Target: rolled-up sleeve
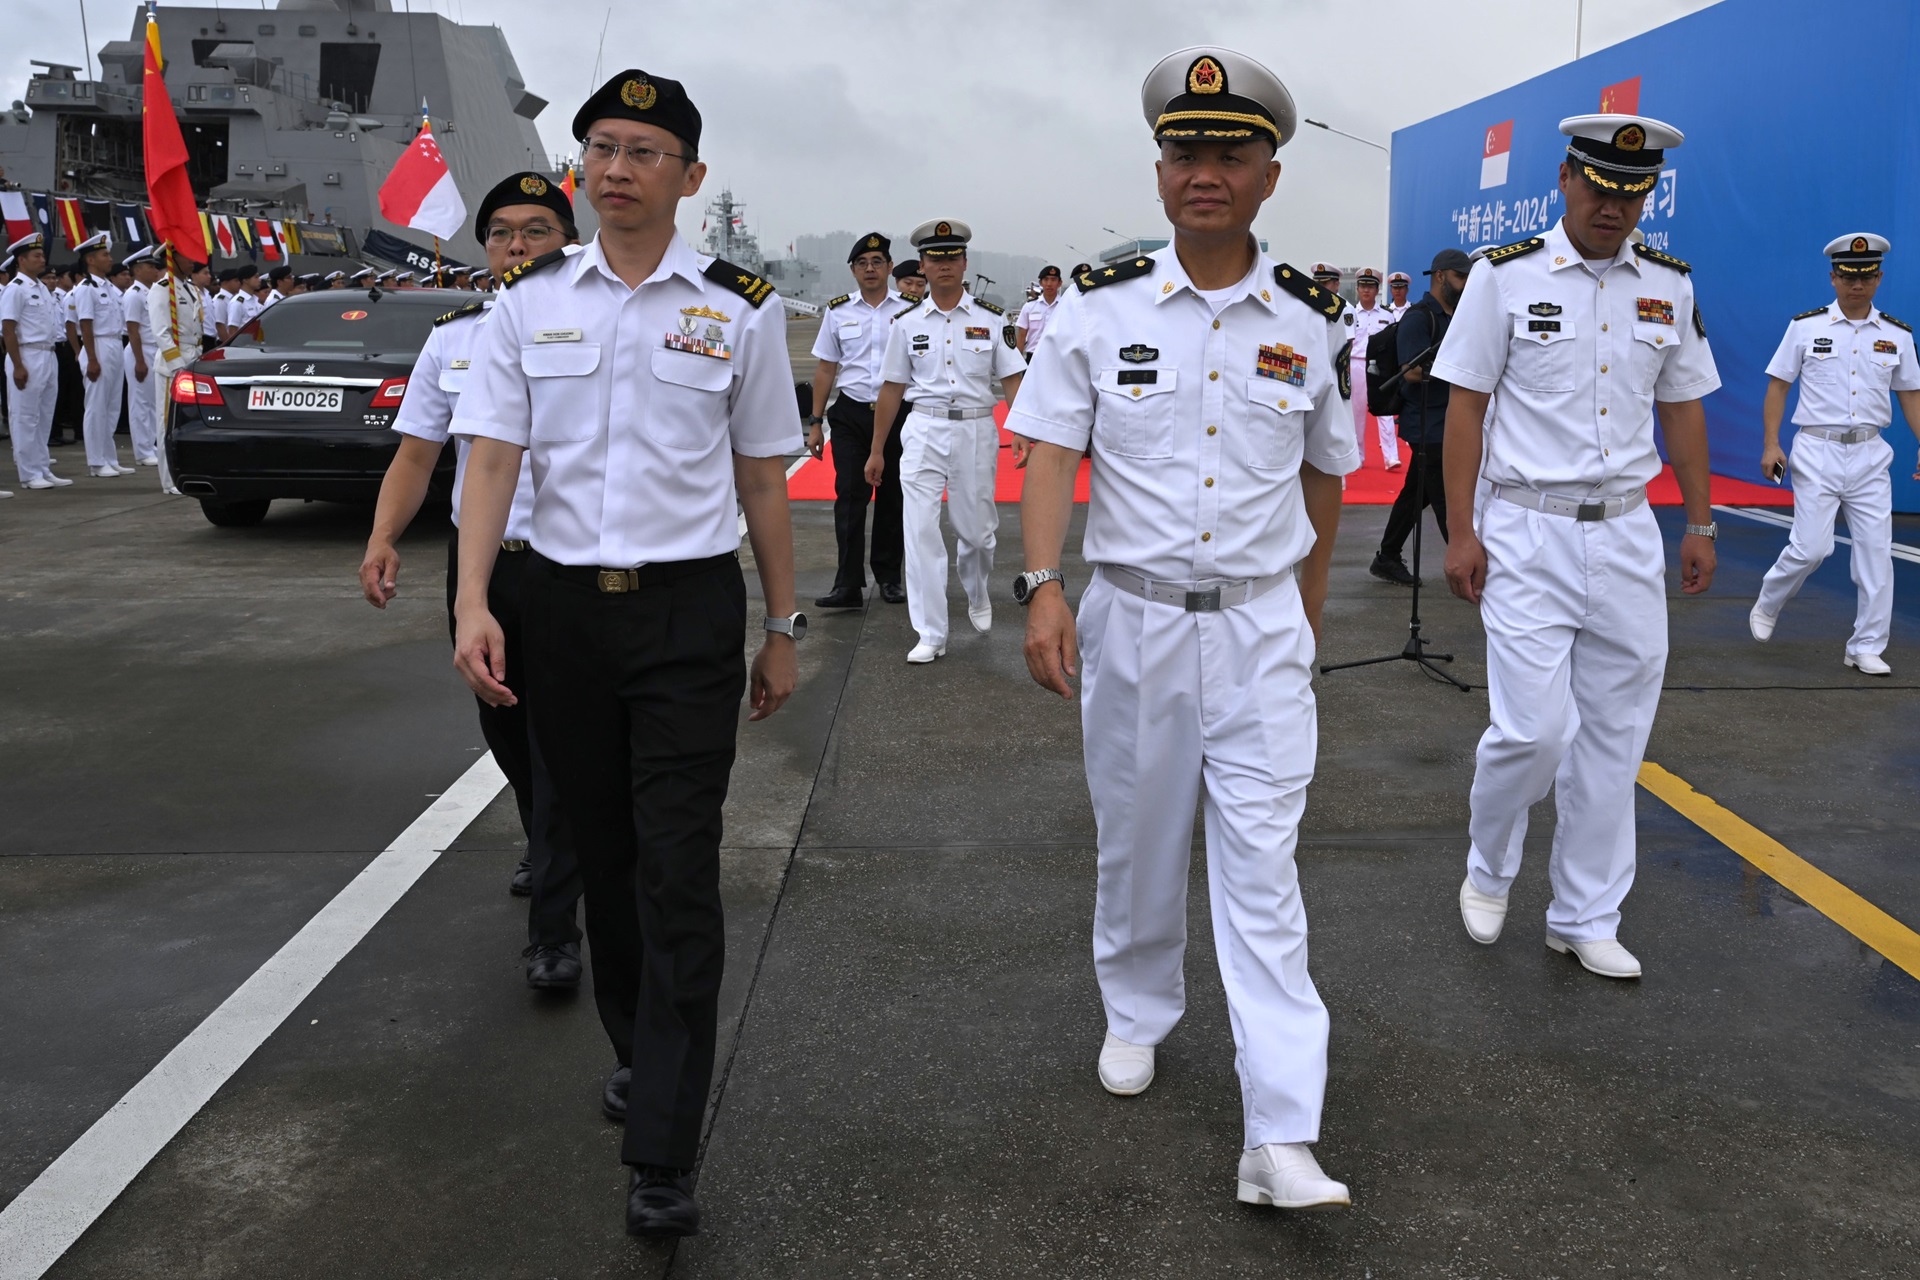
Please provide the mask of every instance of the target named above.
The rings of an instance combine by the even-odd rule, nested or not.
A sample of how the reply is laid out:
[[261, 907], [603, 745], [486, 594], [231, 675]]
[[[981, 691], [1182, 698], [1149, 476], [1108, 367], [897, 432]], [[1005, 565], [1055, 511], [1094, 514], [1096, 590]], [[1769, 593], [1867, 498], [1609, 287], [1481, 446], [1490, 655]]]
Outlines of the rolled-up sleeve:
[[532, 409], [530, 392], [521, 361], [522, 322], [512, 289], [503, 291], [474, 350], [469, 376], [455, 411], [450, 430], [453, 435], [494, 439], [525, 448], [531, 441]]
[[776, 294], [751, 311], [745, 320], [730, 401], [729, 441], [733, 452], [746, 457], [769, 457], [801, 452], [804, 446], [790, 357], [787, 349], [785, 309]]
[[1430, 373], [1444, 382], [1487, 394], [1495, 390], [1506, 364], [1511, 325], [1495, 267], [1484, 263], [1473, 269]]
[[1084, 299], [1077, 292], [1061, 300], [1044, 327], [1039, 344], [1021, 382], [1018, 398], [1005, 423], [1007, 430], [1025, 437], [1078, 451], [1087, 449], [1092, 437], [1096, 393], [1085, 337]]

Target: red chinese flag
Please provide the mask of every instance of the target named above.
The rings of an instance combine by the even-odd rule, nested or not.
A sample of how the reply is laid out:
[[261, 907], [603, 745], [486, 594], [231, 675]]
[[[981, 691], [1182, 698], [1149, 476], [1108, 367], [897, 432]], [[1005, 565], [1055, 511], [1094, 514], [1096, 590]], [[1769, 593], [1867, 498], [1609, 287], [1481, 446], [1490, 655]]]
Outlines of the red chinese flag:
[[1636, 76], [1604, 87], [1601, 92], [1599, 111], [1603, 114], [1618, 114], [1633, 115], [1638, 114], [1641, 82], [1641, 77]]
[[187, 173], [188, 151], [164, 81], [157, 19], [150, 5], [146, 31], [143, 82], [143, 143], [146, 185], [151, 204], [150, 221], [157, 243], [171, 243], [175, 249], [197, 260], [205, 261], [210, 256]]

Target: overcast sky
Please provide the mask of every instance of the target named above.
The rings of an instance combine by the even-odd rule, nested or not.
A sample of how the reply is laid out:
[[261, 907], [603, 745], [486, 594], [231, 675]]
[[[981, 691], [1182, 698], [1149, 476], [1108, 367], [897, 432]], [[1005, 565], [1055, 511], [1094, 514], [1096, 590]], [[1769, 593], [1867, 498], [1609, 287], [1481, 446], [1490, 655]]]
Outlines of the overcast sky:
[[[1165, 235], [1138, 85], [1158, 56], [1186, 45], [1215, 41], [1262, 60], [1289, 86], [1301, 114], [1385, 145], [1393, 131], [1573, 60], [1579, 0], [981, 0], [945, 7], [918, 0], [394, 0], [394, 5], [503, 28], [530, 90], [551, 101], [538, 123], [551, 152], [568, 153], [570, 117], [589, 90], [603, 23], [602, 79], [628, 66], [681, 80], [704, 116], [703, 156], [711, 167], [704, 196], [730, 185], [769, 254], [800, 234], [874, 227], [902, 231], [931, 216], [968, 220], [983, 247], [1070, 261], [1090, 257], [1120, 237]], [[1373, 264], [1385, 245], [1385, 157], [1379, 150], [1307, 126], [1279, 155], [1285, 172], [1256, 229], [1286, 258]], [[14, 5], [0, 71], [0, 103], [24, 94], [28, 58], [81, 62], [80, 0], [57, 0], [42, 6]], [[1588, 53], [1705, 7], [1714, 0], [1586, 0], [1581, 48]], [[84, 0], [95, 46], [126, 35], [135, 6], [130, 0]], [[682, 213], [683, 229], [697, 231], [702, 199]], [[276, 0], [231, 0], [236, 11], [277, 6]]]

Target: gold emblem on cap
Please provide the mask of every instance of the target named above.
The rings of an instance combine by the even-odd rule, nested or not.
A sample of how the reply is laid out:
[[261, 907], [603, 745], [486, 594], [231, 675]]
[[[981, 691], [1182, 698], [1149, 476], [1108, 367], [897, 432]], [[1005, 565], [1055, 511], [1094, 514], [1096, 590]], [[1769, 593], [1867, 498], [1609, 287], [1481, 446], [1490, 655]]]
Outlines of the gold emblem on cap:
[[1636, 124], [1628, 124], [1617, 130], [1612, 141], [1615, 147], [1624, 151], [1638, 151], [1644, 148], [1646, 141], [1646, 134], [1643, 128]]
[[1187, 79], [1187, 92], [1198, 95], [1209, 95], [1224, 92], [1226, 85], [1225, 74], [1219, 63], [1209, 56], [1203, 56], [1194, 62], [1190, 68]]
[[952, 228], [950, 223], [945, 221], [938, 222], [934, 229], [936, 235], [943, 236], [947, 236], [952, 234]]
[[866, 246], [869, 249], [878, 249], [880, 246], [880, 238], [876, 235], [869, 235]]
[[628, 80], [621, 86], [620, 97], [623, 103], [636, 110], [650, 110], [657, 102], [657, 90], [650, 82], [643, 80]]
[[1850, 248], [1852, 252], [1859, 253], [1868, 251], [1869, 246], [1867, 240], [1863, 237], [1856, 236], [1852, 241]]
[[541, 196], [547, 193], [548, 184], [538, 176], [530, 175], [521, 179], [519, 187], [523, 193], [533, 196]]

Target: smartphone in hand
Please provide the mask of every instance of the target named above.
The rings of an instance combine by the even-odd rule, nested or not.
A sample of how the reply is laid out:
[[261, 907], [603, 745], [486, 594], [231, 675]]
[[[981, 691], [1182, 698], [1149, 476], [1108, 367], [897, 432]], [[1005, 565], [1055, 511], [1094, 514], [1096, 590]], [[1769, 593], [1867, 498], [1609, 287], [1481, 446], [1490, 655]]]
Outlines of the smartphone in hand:
[[1770, 473], [1773, 480], [1776, 484], [1782, 483], [1784, 478], [1785, 470], [1785, 466], [1784, 462], [1776, 461], [1773, 466]]

